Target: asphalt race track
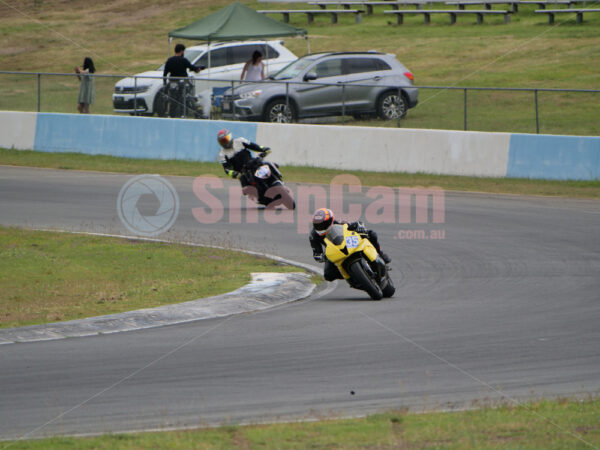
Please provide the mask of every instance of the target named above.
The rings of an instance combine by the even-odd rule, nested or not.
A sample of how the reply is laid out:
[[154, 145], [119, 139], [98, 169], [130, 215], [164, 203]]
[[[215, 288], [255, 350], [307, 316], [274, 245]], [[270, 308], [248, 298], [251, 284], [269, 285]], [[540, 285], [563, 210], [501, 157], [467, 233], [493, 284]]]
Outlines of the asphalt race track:
[[[0, 345], [0, 439], [62, 434], [75, 434], [356, 415], [394, 408], [415, 410], [470, 407], [493, 402], [512, 402], [534, 397], [597, 394], [600, 389], [600, 201], [458, 193], [446, 193], [441, 207], [430, 202], [424, 219], [415, 208], [409, 220], [398, 218], [400, 207], [387, 223], [372, 224], [385, 248], [391, 256], [397, 296], [376, 303], [341, 281], [333, 292], [260, 312], [126, 333], [30, 343]], [[116, 204], [120, 190], [131, 177], [127, 175], [0, 167], [0, 224], [130, 235], [118, 217]], [[167, 177], [179, 194], [179, 214], [172, 229], [158, 237], [254, 249], [307, 263], [313, 263], [305, 229], [313, 205], [303, 202], [296, 212], [283, 212], [274, 219], [294, 223], [265, 223], [264, 211], [242, 210], [227, 189], [236, 183], [222, 179], [223, 188], [209, 188], [212, 197], [203, 194], [202, 183], [183, 177]], [[342, 192], [346, 207], [360, 207], [372, 219], [377, 210], [376, 198], [346, 188]], [[139, 210], [156, 211], [157, 198], [140, 198]], [[207, 207], [208, 203], [225, 205], [223, 217]], [[292, 185], [294, 191], [326, 187]], [[392, 205], [402, 193], [392, 190]], [[340, 199], [340, 192], [331, 194], [333, 202]]]

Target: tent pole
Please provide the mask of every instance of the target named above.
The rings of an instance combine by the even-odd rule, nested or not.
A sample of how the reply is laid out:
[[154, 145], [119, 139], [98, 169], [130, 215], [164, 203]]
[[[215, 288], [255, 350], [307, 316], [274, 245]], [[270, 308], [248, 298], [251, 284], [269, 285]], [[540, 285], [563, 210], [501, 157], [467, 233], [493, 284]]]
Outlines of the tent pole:
[[[211, 67], [211, 58], [210, 45], [210, 41], [209, 39], [207, 47], [208, 57], [208, 69], [212, 68]], [[210, 78], [210, 69], [208, 73], [208, 78]]]

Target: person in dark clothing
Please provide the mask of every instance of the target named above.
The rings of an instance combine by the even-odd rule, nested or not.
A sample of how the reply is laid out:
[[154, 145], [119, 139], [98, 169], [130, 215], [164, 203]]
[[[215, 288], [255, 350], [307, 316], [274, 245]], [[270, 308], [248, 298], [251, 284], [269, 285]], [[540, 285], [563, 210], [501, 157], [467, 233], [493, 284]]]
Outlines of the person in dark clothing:
[[[185, 89], [190, 88], [183, 79], [188, 77], [187, 69], [191, 70], [197, 73], [205, 68], [204, 66], [196, 66], [190, 63], [188, 59], [184, 57], [185, 46], [182, 44], [175, 45], [175, 54], [168, 59], [165, 64], [163, 74], [163, 86], [167, 89], [170, 102], [169, 117], [180, 117], [182, 114]], [[168, 77], [179, 78], [179, 79], [168, 80]]]
[[95, 66], [91, 57], [85, 57], [82, 66], [74, 67], [78, 78], [81, 82], [78, 98], [78, 104], [77, 108], [80, 113], [90, 113], [90, 105], [94, 103], [95, 92], [94, 91], [94, 78], [88, 75], [95, 73]]
[[[333, 212], [326, 208], [320, 208], [313, 214], [313, 227], [309, 235], [309, 239], [313, 252], [313, 258], [318, 262], [324, 262], [325, 264], [323, 275], [326, 281], [332, 281], [343, 278], [337, 266], [327, 259], [324, 253], [324, 240], [327, 233], [333, 224], [342, 224], [347, 222], [340, 222], [335, 220]], [[377, 235], [375, 231], [366, 229], [360, 221], [347, 223], [349, 230], [365, 235], [375, 248], [386, 264], [391, 263], [391, 258], [381, 250]]]
[[240, 175], [244, 167], [250, 167], [256, 158], [252, 155], [251, 151], [255, 152], [259, 152], [265, 156], [270, 153], [270, 149], [252, 142], [242, 137], [233, 138], [232, 133], [226, 129], [221, 129], [217, 135], [217, 139], [222, 148], [219, 153], [219, 157], [226, 174], [232, 178], [238, 178], [239, 175], [242, 187], [248, 186], [249, 182], [244, 174]]

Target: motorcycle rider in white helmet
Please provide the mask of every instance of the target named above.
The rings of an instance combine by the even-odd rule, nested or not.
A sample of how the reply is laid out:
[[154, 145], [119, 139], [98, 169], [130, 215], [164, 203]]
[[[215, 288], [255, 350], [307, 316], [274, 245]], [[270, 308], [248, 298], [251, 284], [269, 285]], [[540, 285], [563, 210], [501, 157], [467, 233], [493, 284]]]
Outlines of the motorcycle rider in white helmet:
[[[270, 153], [269, 147], [261, 146], [246, 139], [247, 138], [239, 137], [234, 139], [232, 133], [226, 129], [222, 129], [217, 134], [217, 139], [222, 148], [219, 153], [220, 161], [224, 168], [226, 174], [232, 178], [238, 178], [244, 167], [251, 167], [255, 158], [251, 151], [255, 152], [259, 152], [262, 158]], [[250, 183], [243, 174], [240, 178], [240, 182], [243, 188]]]

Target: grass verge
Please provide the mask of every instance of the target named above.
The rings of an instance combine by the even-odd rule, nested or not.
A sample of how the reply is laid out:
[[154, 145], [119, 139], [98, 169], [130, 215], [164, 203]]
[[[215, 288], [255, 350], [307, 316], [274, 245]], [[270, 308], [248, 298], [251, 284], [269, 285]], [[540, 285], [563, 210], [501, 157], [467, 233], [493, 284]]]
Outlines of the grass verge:
[[582, 401], [561, 399], [554, 401], [545, 400], [516, 407], [485, 408], [481, 410], [447, 413], [410, 414], [394, 411], [369, 416], [363, 419], [345, 419], [295, 423], [246, 426], [225, 426], [217, 428], [186, 431], [109, 435], [96, 437], [76, 438], [67, 437], [11, 442], [11, 448], [18, 449], [143, 449], [150, 448], [229, 449], [253, 448], [270, 449], [362, 449], [366, 448], [381, 449], [403, 448], [486, 449], [500, 448], [547, 449], [597, 448], [600, 443], [600, 399]]
[[[304, 167], [284, 166], [282, 170], [286, 181], [329, 184], [336, 175], [351, 174], [357, 176], [363, 186], [381, 186], [398, 187], [402, 186], [439, 187], [445, 190], [532, 195], [557, 196], [581, 198], [600, 198], [600, 180], [592, 181], [567, 181], [502, 178], [489, 178], [441, 175], [350, 171]], [[220, 164], [184, 161], [123, 158], [101, 155], [88, 155], [77, 153], [49, 153], [43, 152], [0, 149], [0, 164], [8, 165], [62, 169], [104, 171], [138, 174], [145, 173], [155, 173], [163, 175], [194, 176], [213, 174], [223, 177], [223, 170]]]
[[0, 227], [0, 273], [11, 275], [0, 280], [0, 327], [12, 327], [77, 319], [175, 303], [221, 294], [237, 289], [249, 281], [251, 272], [281, 272], [302, 270], [270, 260], [233, 251], [182, 245], [56, 232], [46, 232]]

